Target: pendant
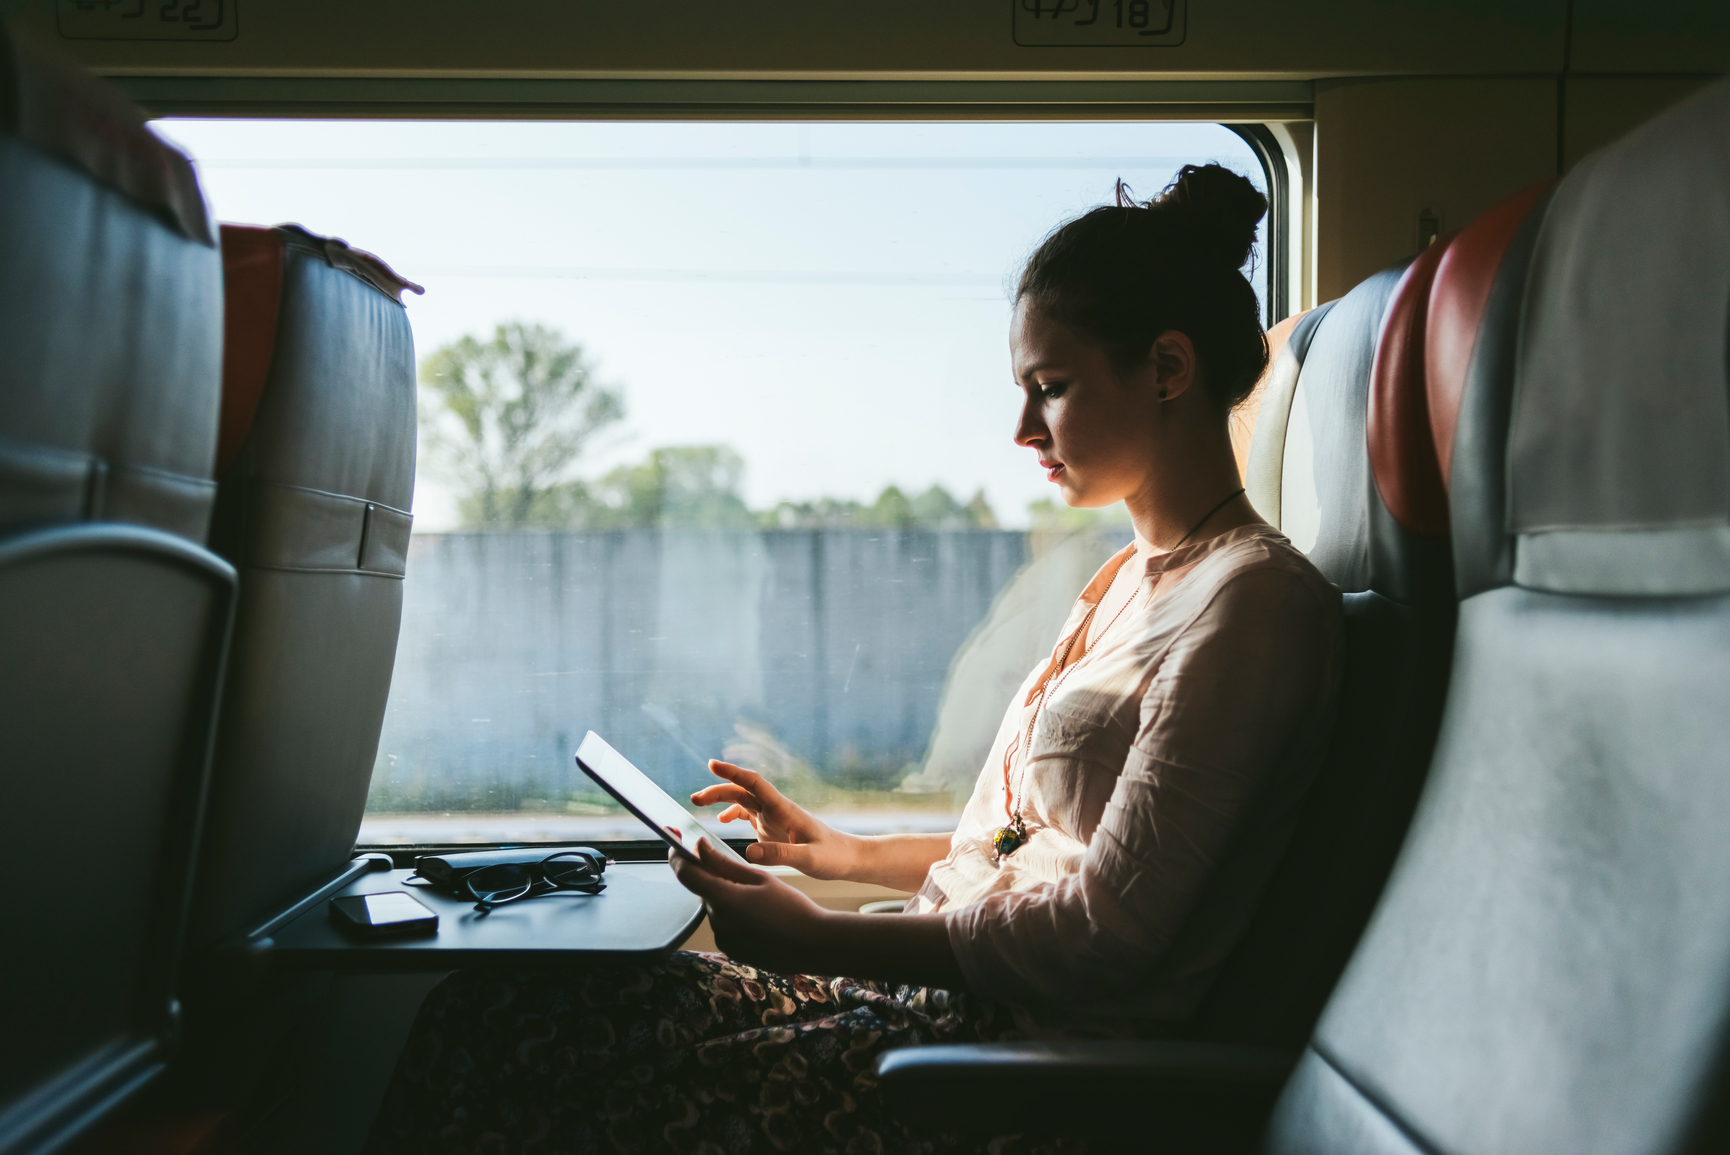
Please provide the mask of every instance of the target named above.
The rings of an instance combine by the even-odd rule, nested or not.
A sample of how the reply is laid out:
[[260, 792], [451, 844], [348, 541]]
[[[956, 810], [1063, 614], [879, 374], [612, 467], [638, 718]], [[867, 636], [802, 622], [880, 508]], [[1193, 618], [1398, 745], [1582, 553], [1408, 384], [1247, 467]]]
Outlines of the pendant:
[[1021, 816], [1016, 814], [1010, 824], [998, 829], [993, 838], [993, 844], [999, 858], [1008, 857], [1028, 841], [1029, 836]]

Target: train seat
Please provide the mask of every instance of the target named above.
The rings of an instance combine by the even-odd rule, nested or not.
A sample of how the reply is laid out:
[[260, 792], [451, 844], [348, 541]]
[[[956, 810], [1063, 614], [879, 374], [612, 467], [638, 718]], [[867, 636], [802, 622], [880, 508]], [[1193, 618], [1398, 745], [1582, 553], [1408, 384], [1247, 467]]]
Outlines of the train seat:
[[[1367, 922], [1405, 835], [1429, 762], [1447, 683], [1455, 606], [1445, 504], [1408, 508], [1387, 495], [1420, 480], [1441, 494], [1440, 474], [1428, 432], [1424, 351], [1433, 275], [1448, 246], [1438, 244], [1412, 263], [1387, 270], [1296, 321], [1267, 375], [1246, 467], [1246, 487], [1258, 509], [1283, 529], [1344, 592], [1347, 666], [1335, 736], [1263, 902], [1178, 1041], [1145, 1044], [1091, 1043], [916, 1048], [885, 1055], [879, 1073], [892, 1108], [917, 1126], [989, 1132], [1011, 1117], [1042, 1133], [1078, 1133], [1117, 1141], [1158, 1135], [1166, 1150], [1240, 1150], [1252, 1145], [1280, 1087]], [[1058, 1083], [1075, 1085], [1076, 1096], [1031, 1093]], [[1168, 1111], [1148, 1113], [1149, 1096]]]
[[414, 287], [373, 256], [291, 225], [271, 229], [224, 225], [221, 231], [228, 305], [218, 477], [220, 489], [210, 543], [240, 572], [241, 588], [193, 918], [193, 945], [203, 947], [244, 930], [342, 867], [351, 855], [369, 783], [394, 662], [410, 528], [416, 441], [416, 389], [412, 334], [399, 294]]
[[[308, 1061], [298, 1048], [319, 1047], [331, 976], [274, 973], [252, 933], [312, 897], [351, 865], [394, 663], [410, 524], [416, 433], [413, 340], [399, 293], [410, 285], [373, 256], [291, 225], [272, 229], [223, 225], [220, 236], [227, 298], [216, 506], [210, 544], [239, 571], [239, 593], [189, 929], [185, 1043], [180, 1061], [144, 1123], [154, 1141], [203, 1118], [239, 1117], [238, 1142], [247, 1150], [315, 1149], [321, 1142], [295, 1129], [310, 1114], [294, 1098], [306, 1091], [281, 1073]], [[107, 1149], [121, 1150], [134, 1137], [122, 1132]]]
[[22, 45], [11, 45], [0, 30], [0, 272], [0, 391], [6, 398], [0, 434], [0, 527], [99, 519], [154, 527], [203, 544], [215, 492], [212, 471], [221, 351], [222, 271], [201, 191], [186, 158], [154, 137], [140, 114], [117, 92]]
[[1390, 516], [1381, 494], [1383, 471], [1422, 469], [1423, 440], [1399, 439], [1383, 418], [1389, 402], [1423, 397], [1423, 372], [1399, 351], [1421, 346], [1424, 306], [1438, 247], [1410, 265], [1386, 270], [1304, 317], [1272, 368], [1245, 479], [1254, 500], [1343, 592], [1347, 662], [1334, 736], [1291, 841], [1261, 906], [1189, 1027], [1195, 1037], [1298, 1048], [1308, 1036], [1375, 903], [1408, 825], [1429, 759], [1446, 682], [1454, 614], [1445, 517], [1439, 534], [1418, 535]]
[[177, 966], [235, 588], [234, 570], [202, 547], [215, 489], [211, 476], [220, 382], [222, 272], [199, 188], [187, 160], [148, 131], [141, 113], [113, 89], [41, 55], [0, 30], [0, 444], [0, 771], [9, 862], [8, 927], [0, 942], [0, 1152], [12, 1155], [58, 1149], [131, 1103], [163, 1073], [178, 1031]]
[[1449, 500], [1460, 603], [1454, 675], [1429, 784], [1389, 887], [1274, 1116], [1268, 1150], [1278, 1153], [1674, 1152], [1723, 1149], [1729, 1136], [1724, 1080], [1730, 1041], [1730, 779], [1723, 771], [1727, 732], [1721, 694], [1730, 674], [1730, 389], [1726, 373], [1726, 300], [1730, 298], [1730, 86], [1720, 82], [1579, 164], [1540, 211], [1527, 212], [1487, 290], [1451, 439]]

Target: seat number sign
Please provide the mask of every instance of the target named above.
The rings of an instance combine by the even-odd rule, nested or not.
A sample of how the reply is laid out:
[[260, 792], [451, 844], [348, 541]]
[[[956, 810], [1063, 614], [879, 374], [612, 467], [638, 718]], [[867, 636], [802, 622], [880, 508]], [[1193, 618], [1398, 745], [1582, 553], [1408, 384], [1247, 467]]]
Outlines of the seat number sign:
[[1174, 46], [1184, 40], [1186, 0], [1012, 0], [1014, 41], [1020, 46]]
[[208, 41], [235, 40], [238, 30], [236, 0], [56, 0], [57, 25], [61, 37], [71, 39]]

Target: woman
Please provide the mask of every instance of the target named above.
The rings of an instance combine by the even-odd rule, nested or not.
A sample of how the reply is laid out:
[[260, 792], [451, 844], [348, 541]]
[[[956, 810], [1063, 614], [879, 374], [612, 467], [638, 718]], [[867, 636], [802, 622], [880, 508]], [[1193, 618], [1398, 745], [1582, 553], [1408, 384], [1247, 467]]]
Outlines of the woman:
[[699, 863], [674, 858], [679, 881], [704, 898], [723, 957], [682, 953], [655, 967], [600, 967], [562, 976], [455, 975], [427, 999], [373, 1134], [374, 1151], [919, 1151], [960, 1146], [906, 1133], [881, 1107], [872, 1073], [876, 1056], [894, 1046], [1052, 1034], [1157, 1035], [1190, 1014], [1248, 919], [1285, 842], [1324, 742], [1340, 671], [1339, 594], [1244, 499], [1227, 431], [1227, 414], [1248, 395], [1268, 359], [1253, 291], [1241, 274], [1266, 202], [1246, 179], [1215, 166], [1187, 166], [1159, 199], [1096, 209], [1056, 230], [1030, 258], [1017, 289], [1010, 348], [1023, 401], [1016, 442], [1032, 449], [1070, 506], [1128, 505], [1136, 536], [1083, 591], [1052, 653], [1017, 692], [954, 835], [851, 836], [831, 829], [743, 767], [710, 763], [723, 780], [692, 797], [756, 828], [749, 861], [917, 891], [903, 916], [827, 912], [772, 874], [731, 863], [702, 843]]

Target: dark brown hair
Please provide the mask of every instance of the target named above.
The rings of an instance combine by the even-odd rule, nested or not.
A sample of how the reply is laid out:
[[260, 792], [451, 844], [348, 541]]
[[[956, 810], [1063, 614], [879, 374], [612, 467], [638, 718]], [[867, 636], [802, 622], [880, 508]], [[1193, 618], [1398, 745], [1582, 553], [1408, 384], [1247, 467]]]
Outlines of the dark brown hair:
[[1268, 363], [1267, 346], [1254, 289], [1240, 271], [1248, 260], [1268, 202], [1248, 179], [1217, 164], [1183, 166], [1161, 196], [1138, 204], [1120, 180], [1115, 205], [1098, 207], [1054, 230], [1027, 261], [1014, 299], [1028, 302], [1045, 315], [1076, 327], [1103, 346], [1120, 373], [1142, 363], [1158, 336], [1173, 330], [1187, 334], [1205, 371], [1205, 388], [1224, 414], [1246, 398]]

